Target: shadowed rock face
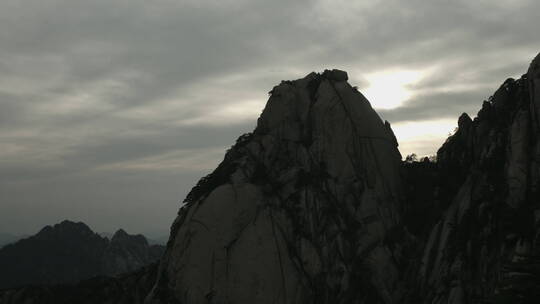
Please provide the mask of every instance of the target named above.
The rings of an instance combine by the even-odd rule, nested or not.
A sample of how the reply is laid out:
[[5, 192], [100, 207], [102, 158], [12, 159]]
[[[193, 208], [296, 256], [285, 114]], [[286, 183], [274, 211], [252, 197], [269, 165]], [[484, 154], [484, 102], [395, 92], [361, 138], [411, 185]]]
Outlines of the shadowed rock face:
[[154, 284], [157, 271], [157, 264], [153, 263], [128, 274], [123, 274], [116, 277], [110, 277], [100, 276], [85, 280], [75, 284], [68, 284], [49, 286], [31, 286], [14, 289], [0, 291], [0, 303], [5, 304], [19, 304], [23, 303], [28, 304], [34, 303], [39, 304], [96, 304], [100, 303], [115, 304], [142, 304], [146, 295], [148, 294]]
[[435, 226], [429, 229], [429, 237], [426, 241], [422, 259], [417, 271], [418, 296], [426, 303], [474, 303], [485, 301], [492, 303], [538, 303], [540, 296], [540, 198], [539, 194], [540, 178], [540, 111], [540, 56], [533, 61], [527, 73], [517, 80], [508, 79], [483, 106], [473, 121], [465, 113], [459, 120], [459, 130], [448, 139], [438, 152], [438, 175], [445, 178], [439, 183], [437, 200], [444, 206], [442, 217]]
[[438, 151], [438, 163], [404, 164], [399, 171], [397, 145], [388, 124], [383, 124], [364, 98], [347, 84], [342, 72], [326, 72], [321, 75], [310, 74], [306, 78], [276, 86], [254, 132], [241, 137], [215, 172], [201, 181], [192, 191], [173, 226], [166, 257], [162, 262], [158, 281], [149, 299], [158, 303], [164, 299], [188, 303], [214, 302], [343, 303], [535, 303], [540, 297], [540, 202], [539, 198], [540, 120], [540, 67], [538, 58], [533, 61], [527, 74], [518, 80], [508, 79], [484, 105], [474, 120], [465, 114], [458, 119], [458, 129]]
[[345, 72], [334, 70], [321, 75], [313, 73], [300, 80], [283, 82], [275, 87], [253, 133], [242, 136], [228, 152], [219, 167], [192, 190], [173, 225], [171, 237], [160, 271], [159, 281], [151, 299], [173, 298], [182, 303], [347, 303], [362, 301], [368, 303], [391, 303], [397, 301], [403, 292], [399, 274], [402, 258], [400, 244], [387, 244], [388, 236], [400, 233], [400, 212], [403, 197], [400, 182], [400, 157], [394, 135], [388, 125], [383, 123], [364, 96], [350, 86]]

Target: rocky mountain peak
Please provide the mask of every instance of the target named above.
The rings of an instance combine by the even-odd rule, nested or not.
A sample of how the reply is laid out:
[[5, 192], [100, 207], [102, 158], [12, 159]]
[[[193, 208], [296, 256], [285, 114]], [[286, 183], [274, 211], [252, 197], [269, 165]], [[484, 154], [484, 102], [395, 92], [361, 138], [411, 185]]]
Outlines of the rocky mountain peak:
[[467, 113], [462, 113], [458, 120], [458, 128], [461, 129], [466, 129], [471, 125], [472, 121], [472, 120]]
[[313, 73], [294, 81], [284, 81], [272, 89], [270, 97], [253, 133], [241, 136], [215, 171], [201, 180], [188, 196], [173, 226], [168, 249], [162, 264], [159, 278], [150, 299], [174, 299], [187, 303], [199, 303], [207, 300], [240, 303], [288, 303], [297, 298], [309, 303], [321, 299], [334, 299], [336, 303], [348, 303], [356, 296], [371, 300], [393, 301], [402, 287], [398, 281], [398, 264], [404, 261], [397, 247], [388, 248], [384, 241], [389, 235], [397, 236], [399, 231], [402, 191], [399, 178], [400, 158], [395, 138], [388, 124], [383, 123], [364, 96], [346, 82], [347, 73], [337, 70], [327, 70], [321, 74]]
[[52, 226], [46, 226], [40, 230], [37, 235], [38, 236], [57, 235], [61, 234], [78, 235], [90, 235], [94, 234], [92, 230], [85, 224], [81, 222], [75, 222], [67, 220], [63, 220], [63, 221], [59, 223]]
[[[302, 151], [317, 151], [317, 155], [312, 153], [311, 158], [317, 158], [317, 163], [327, 165], [327, 172], [336, 177], [345, 178], [347, 174], [353, 174], [353, 170], [346, 169], [352, 167], [347, 165], [347, 160], [355, 141], [364, 138], [368, 138], [381, 144], [390, 145], [389, 149], [396, 153], [394, 135], [384, 124], [364, 96], [354, 89], [346, 82], [347, 76], [345, 72], [337, 70], [327, 70], [321, 74], [312, 73], [304, 78], [294, 81], [285, 81], [271, 91], [271, 96], [258, 122], [255, 134], [289, 142], [302, 144]], [[303, 163], [300, 167], [309, 167], [310, 163]], [[262, 145], [275, 145], [270, 142], [262, 142]], [[329, 154], [326, 150], [333, 150]], [[296, 159], [301, 162], [307, 160]], [[349, 171], [346, 175], [344, 171]]]
[[120, 248], [124, 250], [131, 248], [135, 249], [137, 253], [142, 250], [136, 250], [138, 248], [143, 249], [148, 247], [148, 241], [144, 236], [140, 234], [136, 234], [132, 235], [121, 229], [115, 232], [115, 233], [111, 239], [109, 248], [113, 248], [116, 247]]
[[120, 228], [121, 229], [119, 229], [113, 234], [112, 238], [124, 238], [129, 236], [129, 234], [124, 230]]
[[348, 80], [348, 76], [347, 72], [337, 69], [334, 69], [330, 70], [326, 70], [322, 73], [322, 77], [334, 81], [339, 82]]
[[147, 244], [147, 240], [143, 235], [139, 234], [134, 235], [128, 234], [125, 230], [121, 229], [118, 229], [113, 235], [111, 239], [111, 242], [130, 242], [128, 241]]

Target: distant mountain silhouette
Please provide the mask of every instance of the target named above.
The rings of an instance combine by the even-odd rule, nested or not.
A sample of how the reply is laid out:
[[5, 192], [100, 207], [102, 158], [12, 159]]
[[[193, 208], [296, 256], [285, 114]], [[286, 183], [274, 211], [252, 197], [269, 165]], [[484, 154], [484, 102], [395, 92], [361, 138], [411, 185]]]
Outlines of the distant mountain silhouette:
[[160, 237], [149, 238], [147, 239], [149, 244], [154, 245], [166, 245], [167, 242], [169, 238], [168, 236], [158, 236]]
[[[167, 236], [169, 235], [161, 235], [163, 236], [153, 237], [146, 237], [146, 239], [149, 245], [166, 245], [167, 242], [169, 237]], [[100, 236], [108, 238], [110, 240], [115, 235], [112, 233], [106, 232], [103, 232], [99, 233]]]
[[[0, 293], [1, 303], [100, 303], [193, 304], [203, 303], [314, 304], [399, 304], [539, 303], [540, 295], [540, 54], [520, 79], [508, 79], [484, 104], [475, 119], [463, 113], [458, 120], [458, 128], [437, 151], [437, 161], [401, 161], [396, 139], [388, 122], [383, 122], [362, 94], [347, 83], [347, 73], [337, 70], [328, 70], [293, 81], [284, 81], [275, 87], [253, 133], [245, 134], [228, 150], [222, 163], [191, 190], [172, 225], [166, 251], [159, 263], [121, 278], [84, 282], [71, 286], [11, 289]], [[115, 248], [110, 248], [111, 256], [130, 256]], [[126, 236], [120, 231], [117, 238], [122, 241]], [[127, 248], [139, 248], [126, 241]]]
[[164, 247], [156, 245], [150, 246], [143, 235], [130, 235], [119, 229], [110, 240], [94, 233], [86, 224], [79, 222], [64, 221], [53, 226], [47, 226], [35, 235], [5, 246], [0, 251], [0, 288], [14, 287], [31, 284], [36, 285], [66, 283], [75, 282], [98, 275], [114, 275], [132, 271], [156, 261], [161, 257]]

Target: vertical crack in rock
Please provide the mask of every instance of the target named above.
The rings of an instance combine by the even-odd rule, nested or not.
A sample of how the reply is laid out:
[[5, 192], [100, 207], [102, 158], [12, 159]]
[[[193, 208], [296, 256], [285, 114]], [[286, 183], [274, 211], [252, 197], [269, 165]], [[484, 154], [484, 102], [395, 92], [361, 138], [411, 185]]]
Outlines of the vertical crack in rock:
[[[540, 199], [538, 191], [539, 177], [539, 153], [538, 104], [540, 100], [539, 81], [539, 55], [532, 63], [527, 73], [517, 80], [509, 79], [484, 103], [476, 118], [472, 120], [464, 113], [459, 119], [457, 132], [449, 138], [437, 153], [438, 163], [434, 166], [421, 168], [422, 164], [405, 164], [406, 173], [424, 180], [429, 176], [437, 175], [438, 181], [423, 189], [415, 188], [413, 196], [427, 198], [431, 204], [427, 204], [411, 198], [408, 204], [422, 206], [440, 218], [433, 228], [427, 226], [422, 231], [416, 230], [417, 236], [425, 240], [422, 260], [411, 280], [417, 282], [417, 288], [411, 294], [410, 299], [421, 299], [421, 303], [536, 303], [540, 297]], [[408, 217], [406, 224], [410, 225], [415, 219]]]
[[[254, 132], [240, 137], [214, 172], [201, 180], [188, 196], [171, 230], [171, 237], [166, 254], [161, 264], [158, 282], [147, 302], [160, 302], [160, 293], [165, 292], [186, 303], [207, 303], [209, 280], [213, 281], [212, 301], [216, 303], [350, 303], [352, 299], [361, 298], [366, 303], [394, 303], [402, 297], [405, 287], [398, 280], [399, 255], [385, 243], [386, 235], [400, 220], [398, 215], [401, 205], [400, 156], [395, 138], [388, 125], [381, 120], [364, 97], [347, 83], [347, 73], [337, 70], [327, 71], [321, 74], [312, 73], [302, 79], [282, 82], [271, 91], [268, 103], [260, 117]], [[224, 259], [214, 259], [212, 266], [207, 263], [212, 252]], [[208, 267], [215, 267], [213, 277], [206, 276]], [[239, 222], [249, 223], [244, 225], [234, 225]]]

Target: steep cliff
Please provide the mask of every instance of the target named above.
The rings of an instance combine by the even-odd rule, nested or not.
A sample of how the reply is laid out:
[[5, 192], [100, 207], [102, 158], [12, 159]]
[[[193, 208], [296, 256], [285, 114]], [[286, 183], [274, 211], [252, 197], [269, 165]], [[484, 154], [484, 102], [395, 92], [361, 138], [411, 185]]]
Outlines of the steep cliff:
[[318, 74], [314, 73], [295, 81], [286, 81], [275, 87], [253, 133], [242, 136], [227, 153], [224, 160], [214, 172], [200, 181], [188, 196], [173, 225], [168, 247], [160, 268], [158, 283], [149, 298], [155, 302], [176, 300], [180, 303], [392, 303], [399, 299], [404, 291], [399, 269], [403, 267], [402, 249], [398, 243], [388, 241], [401, 233], [400, 214], [403, 199], [400, 176], [400, 156], [395, 138], [388, 124], [383, 123], [363, 95], [348, 84], [346, 72], [333, 70]]
[[437, 174], [442, 177], [438, 186], [436, 200], [445, 208], [440, 219], [430, 231], [417, 272], [418, 296], [426, 303], [483, 303], [487, 301], [495, 303], [537, 303], [540, 298], [540, 201], [539, 193], [540, 179], [540, 55], [532, 63], [527, 73], [517, 80], [508, 79], [483, 106], [474, 121], [465, 114], [459, 118], [457, 132], [447, 140], [438, 152]]
[[161, 266], [159, 279], [149, 299], [175, 299], [182, 303], [221, 302], [238, 302], [323, 303], [329, 302], [360, 303], [533, 303], [540, 297], [539, 200], [540, 123], [540, 59], [535, 58], [527, 74], [517, 80], [508, 79], [483, 106], [474, 120], [464, 113], [458, 120], [458, 129], [437, 152], [438, 163], [403, 164], [403, 171], [396, 169], [397, 145], [388, 124], [383, 125], [364, 98], [345, 83], [346, 75], [336, 71], [308, 75], [305, 79], [283, 83], [275, 88], [253, 134], [246, 135], [229, 151], [220, 167], [193, 189], [173, 226], [167, 254]]

